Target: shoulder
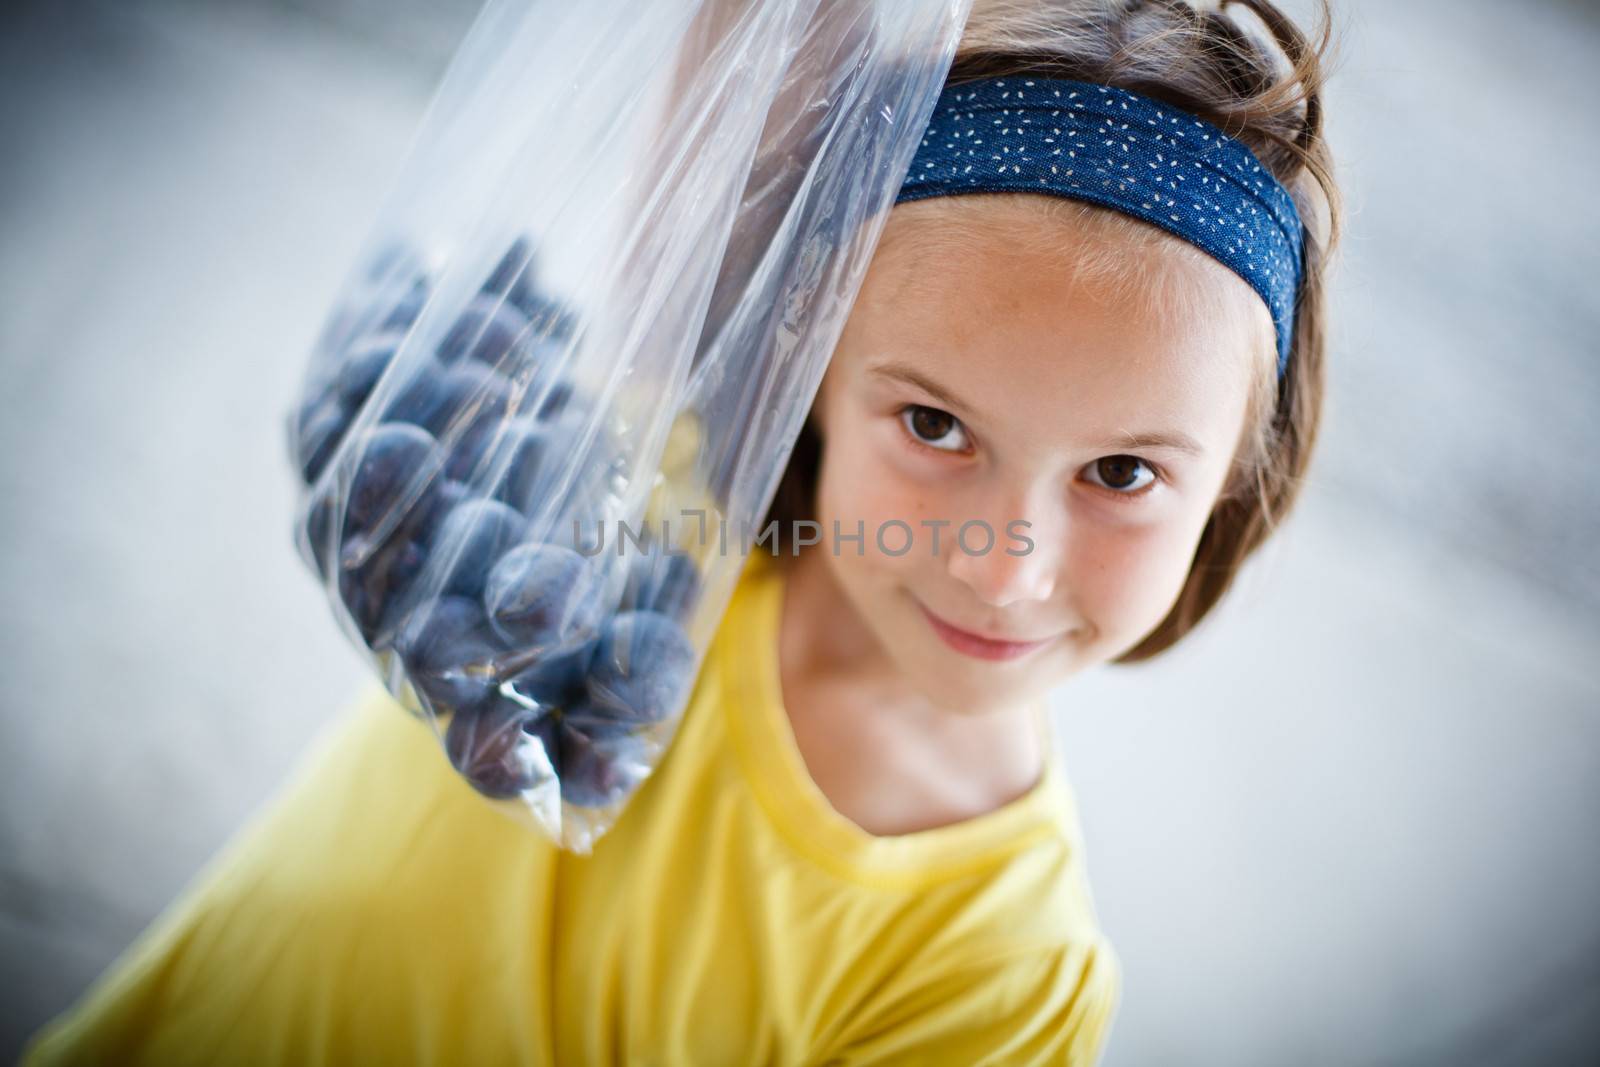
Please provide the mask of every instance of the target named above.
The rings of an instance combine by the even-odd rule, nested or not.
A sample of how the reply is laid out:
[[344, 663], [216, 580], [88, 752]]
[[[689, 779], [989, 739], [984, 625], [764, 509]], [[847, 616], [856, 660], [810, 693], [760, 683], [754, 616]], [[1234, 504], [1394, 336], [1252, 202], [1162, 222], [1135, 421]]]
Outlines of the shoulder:
[[862, 1004], [837, 1049], [837, 1063], [1093, 1064], [1099, 1059], [1120, 999], [1123, 966], [1100, 926], [1084, 864], [1082, 837], [1065, 783], [1052, 832], [985, 874], [929, 894], [938, 918], [918, 952], [901, 962], [868, 1003]]
[[951, 958], [921, 971], [851, 1025], [848, 1035], [824, 1062], [832, 1064], [955, 1062], [975, 1064], [1094, 1064], [1100, 1057], [1120, 1000], [1122, 966], [1112, 946], [1102, 936], [1081, 942], [1051, 944], [993, 954]]

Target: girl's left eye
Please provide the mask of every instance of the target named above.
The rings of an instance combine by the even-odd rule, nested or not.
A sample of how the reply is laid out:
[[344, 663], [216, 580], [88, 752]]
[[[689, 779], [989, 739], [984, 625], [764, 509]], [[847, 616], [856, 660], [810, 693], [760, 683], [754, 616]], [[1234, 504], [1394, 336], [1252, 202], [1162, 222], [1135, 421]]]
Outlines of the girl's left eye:
[[[1087, 470], [1104, 479], [1097, 483], [1122, 498], [1137, 498], [1145, 495], [1157, 479], [1157, 473], [1147, 462], [1131, 454], [1104, 457], [1089, 464]], [[1148, 477], [1141, 481], [1138, 472], [1142, 470]]]
[[916, 443], [941, 451], [958, 452], [965, 450], [967, 443], [965, 431], [960, 422], [955, 416], [936, 408], [913, 403], [900, 411], [901, 423]]

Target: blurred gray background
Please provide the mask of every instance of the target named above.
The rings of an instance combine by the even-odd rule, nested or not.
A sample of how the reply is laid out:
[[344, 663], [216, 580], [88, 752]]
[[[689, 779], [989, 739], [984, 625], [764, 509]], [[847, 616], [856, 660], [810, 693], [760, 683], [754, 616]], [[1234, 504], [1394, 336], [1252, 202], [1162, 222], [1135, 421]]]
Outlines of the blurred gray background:
[[[1209, 625], [1162, 663], [1076, 679], [1057, 696], [1057, 731], [1083, 813], [1096, 903], [1127, 971], [1106, 1065], [1541, 1064], [1600, 1063], [1600, 480], [1595, 471], [1600, 373], [1600, 228], [1591, 72], [1600, 54], [1600, 13], [1588, 3], [1340, 0], [1343, 53], [1329, 93], [1330, 124], [1351, 214], [1336, 296], [1331, 402], [1319, 459], [1302, 505]], [[0, 16], [0, 595], [4, 771], [0, 776], [0, 1050], [9, 1061], [27, 1035], [77, 996], [279, 784], [319, 727], [346, 704], [366, 672], [290, 545], [294, 485], [281, 425], [320, 319], [369, 226], [439, 75], [477, 8], [471, 1], [9, 3]]]

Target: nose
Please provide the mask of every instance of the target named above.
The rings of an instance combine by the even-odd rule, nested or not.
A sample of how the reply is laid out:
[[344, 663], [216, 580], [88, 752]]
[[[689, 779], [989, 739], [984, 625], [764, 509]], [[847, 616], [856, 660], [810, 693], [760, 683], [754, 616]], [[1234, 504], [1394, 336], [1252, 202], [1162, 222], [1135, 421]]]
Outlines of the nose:
[[[1059, 561], [1060, 523], [1050, 504], [1033, 498], [1026, 492], [1004, 494], [999, 506], [987, 509], [981, 518], [994, 533], [987, 552], [981, 551], [990, 540], [989, 532], [974, 522], [962, 536], [959, 522], [955, 526], [946, 565], [949, 574], [972, 590], [977, 598], [993, 607], [1005, 607], [1015, 603], [1048, 599], [1055, 590]], [[1026, 527], [1015, 520], [1026, 520]]]

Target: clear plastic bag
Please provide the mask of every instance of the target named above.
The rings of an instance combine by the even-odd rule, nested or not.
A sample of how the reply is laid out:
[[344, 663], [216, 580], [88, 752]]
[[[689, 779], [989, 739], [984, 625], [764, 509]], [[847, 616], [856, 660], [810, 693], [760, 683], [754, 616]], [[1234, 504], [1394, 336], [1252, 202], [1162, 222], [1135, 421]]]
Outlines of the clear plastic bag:
[[303, 483], [295, 539], [347, 631], [400, 702], [432, 724], [454, 767], [477, 788], [572, 851], [589, 852], [665, 753], [748, 551], [771, 551], [758, 530], [948, 69], [970, 0], [687, 0], [524, 3], [490, 0], [455, 57], [371, 234], [316, 344], [287, 433]]

